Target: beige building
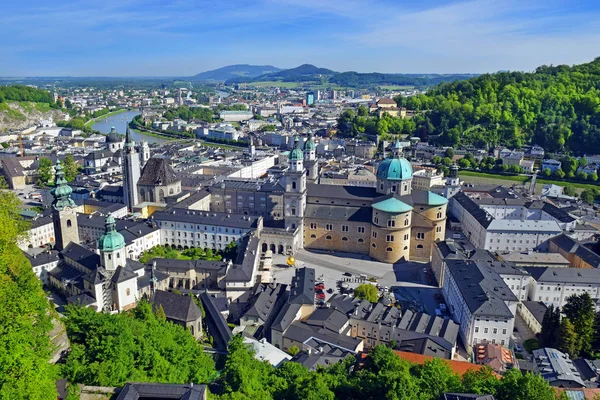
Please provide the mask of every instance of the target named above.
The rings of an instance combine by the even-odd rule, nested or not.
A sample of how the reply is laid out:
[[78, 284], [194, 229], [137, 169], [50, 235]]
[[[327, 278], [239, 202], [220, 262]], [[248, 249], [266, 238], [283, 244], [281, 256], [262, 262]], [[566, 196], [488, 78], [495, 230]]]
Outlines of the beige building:
[[438, 172], [436, 168], [425, 168], [425, 167], [414, 172], [412, 182], [412, 186], [413, 190], [429, 190], [435, 186], [444, 186], [445, 180], [442, 172]]

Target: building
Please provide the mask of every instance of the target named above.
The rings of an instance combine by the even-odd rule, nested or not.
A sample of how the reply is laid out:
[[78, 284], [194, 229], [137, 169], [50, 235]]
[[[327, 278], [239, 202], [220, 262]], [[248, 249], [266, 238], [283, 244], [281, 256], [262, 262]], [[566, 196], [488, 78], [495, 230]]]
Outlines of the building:
[[188, 400], [192, 399], [197, 400], [206, 400], [208, 391], [207, 385], [187, 384], [144, 383], [126, 383], [117, 396], [115, 400], [128, 400], [151, 399]]
[[413, 190], [423, 190], [427, 191], [432, 189], [435, 186], [444, 186], [445, 180], [444, 176], [442, 172], [438, 172], [436, 168], [424, 168], [413, 172], [412, 185]]
[[151, 300], [154, 312], [160, 309], [162, 309], [166, 317], [166, 320], [183, 327], [189, 330], [192, 335], [197, 339], [202, 338], [202, 319], [201, 312], [193, 298], [190, 296], [160, 290], [156, 290]]
[[147, 162], [137, 183], [138, 190], [139, 202], [158, 203], [165, 204], [167, 196], [174, 196], [181, 193], [181, 179], [176, 174], [170, 165], [167, 159], [161, 158], [151, 158]]
[[548, 250], [549, 252], [558, 254], [567, 260], [568, 260], [568, 265], [572, 268], [600, 268], [600, 256], [564, 233], [550, 239]]
[[542, 160], [542, 168], [541, 166], [542, 171], [548, 169], [553, 173], [561, 168], [561, 162], [553, 159]]
[[123, 190], [125, 203], [129, 211], [133, 212], [135, 206], [139, 203], [138, 196], [138, 182], [140, 178], [140, 157], [135, 149], [133, 140], [132, 140], [130, 135], [129, 126], [126, 127], [126, 136], [123, 153]]
[[308, 105], [309, 106], [314, 104], [315, 102], [315, 97], [314, 93], [310, 92], [306, 94], [306, 105]]
[[71, 198], [72, 188], [68, 186], [63, 168], [59, 160], [58, 160], [55, 167], [55, 184], [51, 192], [54, 198], [52, 205], [52, 217], [54, 226], [55, 240], [55, 249], [59, 250], [63, 250], [70, 242], [79, 243], [79, 236], [77, 223], [76, 204]]
[[460, 335], [468, 351], [478, 344], [491, 342], [509, 347], [517, 310], [518, 298], [506, 284], [494, 267], [495, 261], [480, 261], [453, 259], [447, 259], [442, 291], [454, 321], [460, 326]]
[[106, 147], [110, 152], [115, 153], [121, 151], [124, 147], [125, 140], [123, 138], [116, 130], [115, 127], [112, 127], [110, 132], [106, 137]]
[[547, 308], [544, 302], [540, 301], [522, 301], [518, 307], [518, 311], [527, 325], [535, 335], [541, 333], [543, 319], [546, 312]]
[[585, 385], [578, 370], [570, 359], [568, 355], [552, 348], [541, 348], [533, 351], [534, 360], [542, 377], [548, 382], [550, 386], [568, 388], [583, 388]]
[[508, 348], [501, 346], [498, 344], [486, 343], [477, 345], [476, 350], [476, 356], [475, 363], [488, 366], [498, 373], [502, 373], [515, 366], [516, 364], [513, 354]]
[[228, 122], [237, 122], [246, 121], [252, 119], [254, 115], [251, 111], [221, 111], [219, 116], [223, 121]]
[[585, 269], [580, 268], [528, 267], [524, 268], [530, 273], [533, 279], [530, 285], [529, 292], [529, 299], [533, 301], [541, 301], [548, 307], [551, 305], [562, 308], [570, 296], [577, 295], [587, 292], [594, 301], [600, 300], [600, 269], [594, 268]]

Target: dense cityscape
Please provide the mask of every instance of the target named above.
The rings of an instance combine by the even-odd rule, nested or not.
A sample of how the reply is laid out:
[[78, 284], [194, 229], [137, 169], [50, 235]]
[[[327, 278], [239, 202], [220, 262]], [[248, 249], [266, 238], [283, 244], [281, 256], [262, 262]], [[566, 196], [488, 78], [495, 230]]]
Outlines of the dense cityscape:
[[589, 62], [538, 66], [525, 72], [455, 73], [407, 73], [338, 71], [307, 63], [291, 68], [239, 63], [188, 75], [170, 73], [124, 77], [40, 74], [0, 74], [0, 399], [130, 400], [139, 399], [338, 399], [501, 400], [600, 399], [600, 96], [600, 57]]

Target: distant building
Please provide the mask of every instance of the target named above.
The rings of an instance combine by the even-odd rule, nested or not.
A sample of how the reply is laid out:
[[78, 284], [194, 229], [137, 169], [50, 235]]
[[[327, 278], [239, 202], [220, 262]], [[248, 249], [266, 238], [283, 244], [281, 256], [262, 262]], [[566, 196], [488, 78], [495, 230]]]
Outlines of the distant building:
[[554, 172], [561, 168], [561, 162], [553, 159], [546, 159], [548, 160], [543, 160], [542, 165], [542, 173], [545, 169], [549, 169], [552, 172]]
[[538, 367], [540, 375], [548, 382], [550, 386], [568, 388], [583, 388], [585, 385], [581, 377], [579, 372], [567, 354], [561, 352], [552, 348], [541, 348], [533, 351], [534, 360]]
[[306, 104], [310, 106], [311, 105], [315, 103], [315, 94], [310, 92], [306, 94]]
[[202, 338], [202, 321], [201, 312], [194, 300], [191, 296], [174, 293], [160, 290], [156, 290], [151, 300], [155, 313], [160, 307], [163, 310], [167, 320], [177, 325], [179, 325], [189, 330], [192, 335], [197, 339]]

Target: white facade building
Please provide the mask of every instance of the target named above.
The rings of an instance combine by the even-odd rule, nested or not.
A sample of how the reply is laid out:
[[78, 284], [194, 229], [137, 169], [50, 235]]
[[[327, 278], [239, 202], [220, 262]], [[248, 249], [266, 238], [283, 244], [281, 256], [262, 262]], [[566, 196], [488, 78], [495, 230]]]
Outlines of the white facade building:
[[553, 305], [561, 308], [565, 305], [568, 298], [573, 295], [580, 295], [587, 292], [593, 300], [600, 300], [600, 270], [595, 268], [571, 268], [549, 267], [544, 268], [536, 267], [529, 267], [525, 269], [531, 274], [533, 278], [530, 284], [529, 297], [530, 301], [541, 301], [547, 306]]

